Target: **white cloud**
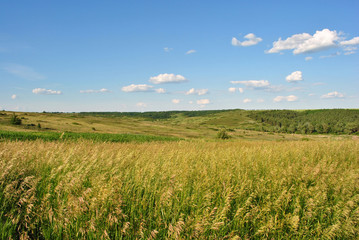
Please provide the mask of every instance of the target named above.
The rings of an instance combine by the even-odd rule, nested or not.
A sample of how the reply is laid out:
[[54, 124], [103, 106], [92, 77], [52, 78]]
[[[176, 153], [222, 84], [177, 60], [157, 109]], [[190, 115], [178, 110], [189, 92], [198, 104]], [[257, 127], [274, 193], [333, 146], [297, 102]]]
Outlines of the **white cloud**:
[[210, 100], [208, 99], [199, 99], [201, 100], [197, 100], [197, 104], [200, 105], [205, 105], [210, 103]]
[[164, 50], [165, 52], [169, 52], [173, 50], [173, 48], [165, 47], [164, 46]]
[[354, 45], [358, 45], [359, 43], [359, 37], [355, 37], [350, 40], [344, 41], [342, 41], [340, 43], [340, 45], [345, 46]]
[[15, 100], [17, 97], [17, 95], [13, 94], [11, 97], [11, 99]]
[[[227, 89], [229, 90], [228, 91], [232, 93], [236, 92], [237, 90], [237, 88], [231, 87]], [[244, 89], [242, 88], [238, 88], [238, 91], [241, 93], [245, 92], [244, 91]]]
[[46, 77], [38, 73], [31, 68], [29, 67], [17, 64], [10, 64], [3, 67], [3, 69], [9, 73], [21, 78], [29, 80], [42, 80], [46, 78]]
[[310, 57], [305, 57], [305, 61], [309, 61], [313, 59], [313, 57], [309, 56]]
[[140, 108], [147, 107], [147, 103], [142, 102], [139, 102], [135, 105], [138, 107], [142, 107]]
[[255, 88], [264, 88], [269, 86], [270, 84], [268, 80], [249, 80], [245, 81], [231, 81], [232, 84], [242, 84], [248, 87]]
[[259, 103], [263, 103], [264, 101], [264, 99], [257, 99], [258, 104]]
[[189, 101], [189, 104], [193, 104], [193, 101]]
[[273, 99], [274, 102], [288, 101], [289, 102], [297, 101], [298, 99], [298, 97], [293, 95], [288, 95], [290, 96], [278, 96]]
[[293, 35], [285, 40], [280, 39], [279, 37], [278, 41], [273, 42], [273, 47], [266, 53], [278, 53], [284, 50], [293, 50], [293, 54], [298, 54], [316, 52], [327, 49], [335, 47], [338, 45], [338, 40], [340, 39], [338, 34], [335, 30], [331, 31], [328, 29], [324, 29], [320, 31], [317, 31], [313, 36], [307, 33], [297, 34]]
[[324, 29], [321, 31], [316, 31], [316, 33], [309, 39], [305, 41], [296, 48], [294, 49], [293, 53], [296, 54], [315, 52], [331, 48], [336, 46], [336, 41], [338, 41], [339, 37], [336, 31], [331, 31], [328, 29]]
[[322, 59], [325, 58], [329, 58], [333, 57], [338, 56], [342, 53], [339, 52], [335, 52], [337, 53], [333, 53], [329, 55], [322, 56], [318, 57]]
[[190, 50], [186, 52], [187, 56], [189, 54], [195, 53], [197, 51], [193, 49]]
[[184, 77], [185, 76], [179, 75], [164, 73], [165, 74], [160, 74], [156, 76], [152, 77], [151, 77], [149, 81], [154, 84], [169, 83], [175, 83], [184, 82], [188, 80]]
[[357, 47], [353, 46], [347, 46], [343, 48], [344, 52], [345, 50], [344, 55], [350, 55], [355, 53], [357, 49]]
[[278, 53], [284, 50], [288, 50], [297, 48], [300, 44], [304, 43], [304, 42], [312, 37], [310, 34], [306, 33], [301, 33], [303, 34], [296, 34], [292, 36], [287, 38], [286, 40], [281, 40], [283, 39], [279, 38], [278, 41], [273, 42], [273, 47], [269, 50], [265, 52], [269, 53]]
[[235, 46], [240, 46], [245, 47], [255, 45], [262, 41], [262, 38], [254, 36], [256, 35], [252, 33], [250, 33], [243, 37], [246, 39], [249, 39], [242, 42], [240, 42], [237, 38], [233, 37], [232, 40], [232, 45]]
[[247, 103], [252, 102], [252, 100], [248, 98], [247, 98], [243, 100], [243, 103]]
[[197, 90], [193, 88], [186, 92], [186, 95], [200, 95], [198, 96], [204, 95], [208, 93], [208, 89], [197, 89]]
[[158, 93], [166, 93], [165, 89], [161, 88], [159, 88], [154, 90]]
[[357, 50], [357, 47], [353, 46], [348, 46], [344, 48], [344, 51], [350, 51]]
[[35, 94], [51, 95], [59, 95], [63, 93], [61, 91], [57, 91], [48, 89], [40, 88], [35, 88], [37, 89], [34, 89], [31, 91]]
[[140, 84], [136, 85], [134, 84], [130, 84], [132, 85], [122, 87], [122, 89], [120, 89], [124, 92], [147, 92], [152, 90], [153, 86], [152, 86], [145, 84]]
[[228, 88], [228, 91], [232, 93], [233, 93], [237, 90], [235, 89], [237, 88], [232, 87]]
[[80, 90], [80, 93], [110, 93], [111, 91], [107, 89], [103, 88], [99, 90]]
[[172, 103], [176, 104], [180, 103], [180, 100], [178, 99], [172, 99]]
[[301, 81], [303, 80], [302, 73], [301, 71], [295, 71], [293, 72], [289, 75], [286, 77], [286, 81], [289, 82], [296, 82]]
[[344, 96], [345, 95], [339, 92], [335, 91], [333, 92], [331, 92], [323, 95], [320, 97], [325, 99], [329, 98], [343, 98]]
[[345, 52], [344, 55], [350, 55], [356, 53], [355, 51], [348, 51], [350, 52]]

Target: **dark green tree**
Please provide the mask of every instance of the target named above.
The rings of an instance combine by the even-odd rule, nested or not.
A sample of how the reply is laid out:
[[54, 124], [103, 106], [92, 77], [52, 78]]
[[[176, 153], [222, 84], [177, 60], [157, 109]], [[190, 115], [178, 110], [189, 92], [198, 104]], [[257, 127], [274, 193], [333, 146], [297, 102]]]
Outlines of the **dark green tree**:
[[14, 113], [11, 118], [10, 121], [11, 124], [16, 125], [21, 125], [22, 124], [22, 120], [17, 116], [14, 114], [16, 113]]

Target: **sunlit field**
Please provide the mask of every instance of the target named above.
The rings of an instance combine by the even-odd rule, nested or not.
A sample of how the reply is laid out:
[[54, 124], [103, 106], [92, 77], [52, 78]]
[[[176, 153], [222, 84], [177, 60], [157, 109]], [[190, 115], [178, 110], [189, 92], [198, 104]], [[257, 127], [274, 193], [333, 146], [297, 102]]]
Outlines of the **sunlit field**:
[[87, 140], [69, 141], [6, 141], [0, 142], [0, 239], [200, 239], [357, 239], [359, 235], [359, 142], [355, 140], [287, 141], [283, 142], [273, 141], [218, 140], [214, 141], [199, 140], [138, 143], [100, 143]]

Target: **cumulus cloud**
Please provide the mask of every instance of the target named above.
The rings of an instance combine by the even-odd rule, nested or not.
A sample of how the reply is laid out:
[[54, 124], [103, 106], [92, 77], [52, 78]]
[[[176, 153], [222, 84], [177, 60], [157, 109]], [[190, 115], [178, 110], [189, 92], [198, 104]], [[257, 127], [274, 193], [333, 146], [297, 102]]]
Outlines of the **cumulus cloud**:
[[284, 40], [279, 37], [278, 41], [273, 42], [273, 47], [266, 53], [278, 53], [284, 50], [293, 50], [293, 54], [298, 54], [316, 52], [324, 50], [338, 46], [338, 42], [340, 39], [338, 34], [335, 30], [331, 31], [328, 29], [322, 29], [324, 30], [318, 31], [313, 35], [306, 33], [296, 34], [291, 36]]
[[190, 50], [186, 52], [187, 56], [189, 54], [195, 53], [197, 51], [193, 49]]
[[305, 57], [305, 61], [309, 61], [313, 59], [313, 57], [309, 56], [310, 57]]
[[[271, 85], [268, 80], [248, 80], [246, 81], [231, 81], [232, 84], [242, 84], [249, 88], [249, 89], [258, 90], [263, 90], [269, 92], [281, 92], [285, 91], [290, 92], [300, 90], [303, 88], [296, 87], [296, 88], [284, 86], [282, 85]], [[243, 88], [238, 88], [239, 92], [242, 93], [244, 92]]]
[[11, 97], [11, 99], [15, 100], [17, 97], [17, 95], [13, 94]]
[[312, 37], [310, 34], [306, 33], [301, 33], [303, 34], [296, 34], [291, 36], [284, 40], [283, 40], [280, 38], [279, 37], [278, 41], [273, 42], [273, 47], [267, 51], [265, 52], [270, 53], [278, 53], [284, 50], [288, 50], [295, 49], [301, 44]]
[[173, 50], [173, 48], [165, 47], [164, 46], [164, 50], [165, 52], [169, 52]]
[[344, 98], [344, 94], [343, 94], [339, 92], [336, 91], [332, 92], [322, 95], [321, 98], [327, 99], [330, 98]]
[[103, 88], [99, 90], [80, 90], [80, 93], [107, 93], [111, 92], [111, 91], [105, 88]]
[[243, 103], [247, 103], [252, 102], [252, 100], [248, 98], [247, 98], [243, 100]]
[[[236, 92], [237, 90], [237, 88], [231, 87], [227, 89], [229, 90], [228, 91], [232, 93]], [[242, 88], [238, 88], [238, 91], [241, 93], [245, 92], [244, 91], [244, 89]]]
[[245, 47], [255, 45], [262, 41], [262, 38], [254, 36], [256, 35], [252, 33], [250, 33], [243, 37], [248, 40], [246, 40], [241, 42], [237, 38], [233, 37], [232, 40], [232, 45], [235, 46], [240, 46]]
[[340, 43], [340, 45], [345, 46], [355, 45], [359, 45], [359, 37], [355, 37], [351, 39], [352, 40], [342, 41]]
[[169, 83], [175, 83], [184, 82], [188, 81], [185, 77], [181, 75], [178, 75], [165, 73], [164, 74], [160, 74], [156, 76], [152, 77], [151, 77], [149, 81], [154, 84]]
[[232, 84], [242, 84], [246, 86], [246, 87], [255, 88], [264, 88], [269, 86], [270, 84], [268, 80], [247, 80], [245, 81], [231, 81]]
[[259, 103], [263, 103], [264, 101], [264, 99], [257, 99], [258, 104]]
[[289, 102], [297, 101], [298, 99], [298, 97], [294, 95], [291, 95], [287, 96], [278, 96], [273, 99], [274, 102], [288, 101]]
[[154, 90], [158, 93], [166, 93], [165, 89], [161, 88], [159, 88]]
[[235, 89], [237, 88], [232, 87], [228, 88], [228, 91], [232, 93], [233, 93], [237, 90]]
[[337, 45], [336, 41], [338, 41], [339, 37], [336, 31], [331, 31], [328, 29], [324, 29], [321, 31], [316, 31], [316, 32], [313, 36], [297, 46], [292, 53], [297, 54], [315, 52], [316, 52], [334, 47]]
[[9, 73], [18, 77], [29, 80], [42, 80], [46, 78], [46, 77], [40, 74], [30, 67], [25, 66], [17, 64], [9, 64], [3, 67], [3, 69]]
[[140, 84], [136, 85], [134, 84], [130, 84], [132, 85], [122, 87], [121, 91], [122, 90], [124, 92], [145, 92], [152, 91], [153, 86], [152, 86], [145, 84]]
[[204, 95], [208, 93], [208, 89], [197, 89], [197, 90], [193, 88], [189, 90], [186, 92], [186, 95], [200, 95], [198, 96]]
[[176, 104], [180, 103], [180, 100], [178, 99], [172, 99], [172, 103]]
[[301, 71], [295, 71], [293, 72], [289, 75], [286, 77], [286, 81], [289, 82], [296, 82], [301, 81], [303, 80], [302, 73]]
[[63, 93], [61, 91], [57, 91], [48, 89], [40, 88], [35, 88], [37, 89], [34, 89], [31, 91], [35, 94], [51, 95], [59, 95]]
[[197, 104], [200, 105], [205, 105], [210, 103], [210, 100], [208, 99], [199, 99], [201, 100], [197, 100]]

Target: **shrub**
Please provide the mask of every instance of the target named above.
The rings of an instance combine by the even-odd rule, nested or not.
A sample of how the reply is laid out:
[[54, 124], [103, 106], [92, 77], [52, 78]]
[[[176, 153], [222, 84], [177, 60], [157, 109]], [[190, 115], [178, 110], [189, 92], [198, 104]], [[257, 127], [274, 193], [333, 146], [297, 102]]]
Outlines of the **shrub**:
[[14, 114], [13, 115], [10, 120], [10, 123], [14, 125], [21, 125], [22, 124], [22, 120], [17, 116]]
[[230, 137], [227, 132], [226, 129], [221, 129], [217, 134], [217, 138], [220, 139], [229, 139]]

